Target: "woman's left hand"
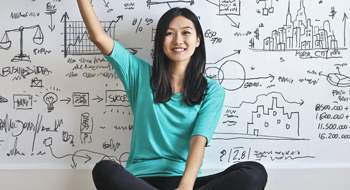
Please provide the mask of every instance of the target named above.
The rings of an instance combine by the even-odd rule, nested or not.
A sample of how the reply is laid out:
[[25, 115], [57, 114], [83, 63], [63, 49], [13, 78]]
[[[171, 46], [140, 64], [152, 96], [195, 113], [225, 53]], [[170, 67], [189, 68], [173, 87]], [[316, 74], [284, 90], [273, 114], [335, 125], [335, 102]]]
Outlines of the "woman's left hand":
[[192, 188], [178, 187], [174, 190], [194, 190]]

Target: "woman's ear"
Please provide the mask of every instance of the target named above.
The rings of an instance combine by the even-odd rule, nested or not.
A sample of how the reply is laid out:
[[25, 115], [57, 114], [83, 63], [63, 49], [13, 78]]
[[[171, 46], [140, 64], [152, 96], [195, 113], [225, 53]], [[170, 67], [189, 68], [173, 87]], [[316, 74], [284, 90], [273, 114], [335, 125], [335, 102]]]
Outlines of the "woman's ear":
[[199, 47], [200, 43], [200, 37], [197, 37], [196, 43], [196, 47]]

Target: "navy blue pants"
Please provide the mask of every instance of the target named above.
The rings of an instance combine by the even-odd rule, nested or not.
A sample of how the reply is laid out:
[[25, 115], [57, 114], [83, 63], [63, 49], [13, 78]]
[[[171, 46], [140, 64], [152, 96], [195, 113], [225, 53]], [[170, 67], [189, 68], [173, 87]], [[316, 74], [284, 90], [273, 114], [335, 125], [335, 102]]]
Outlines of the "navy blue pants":
[[[109, 160], [102, 160], [95, 165], [92, 172], [93, 178], [95, 185], [98, 190], [174, 190], [181, 180], [181, 176], [163, 177], [149, 177], [139, 178], [134, 176], [117, 163]], [[219, 173], [207, 176], [199, 177], [196, 180], [194, 190], [264, 190], [267, 180], [267, 174], [265, 169], [260, 163], [248, 161], [249, 162], [241, 162], [233, 165]]]

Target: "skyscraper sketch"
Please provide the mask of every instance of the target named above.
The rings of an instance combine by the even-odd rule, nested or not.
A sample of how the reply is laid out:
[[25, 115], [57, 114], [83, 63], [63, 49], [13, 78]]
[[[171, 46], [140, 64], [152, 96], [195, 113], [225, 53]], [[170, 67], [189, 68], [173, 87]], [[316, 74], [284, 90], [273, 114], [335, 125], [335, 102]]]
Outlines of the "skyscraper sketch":
[[300, 0], [300, 7], [297, 11], [295, 18], [293, 19], [290, 8], [290, 4], [289, 2], [287, 13], [285, 19], [285, 24], [277, 29], [273, 30], [270, 36], [265, 38], [263, 44], [263, 50], [268, 51], [277, 51], [300, 50], [325, 49], [338, 49], [338, 41], [335, 36], [331, 28], [330, 23], [327, 19], [323, 22], [323, 26], [317, 26], [312, 23], [311, 19], [307, 17], [305, 8], [303, 0]]

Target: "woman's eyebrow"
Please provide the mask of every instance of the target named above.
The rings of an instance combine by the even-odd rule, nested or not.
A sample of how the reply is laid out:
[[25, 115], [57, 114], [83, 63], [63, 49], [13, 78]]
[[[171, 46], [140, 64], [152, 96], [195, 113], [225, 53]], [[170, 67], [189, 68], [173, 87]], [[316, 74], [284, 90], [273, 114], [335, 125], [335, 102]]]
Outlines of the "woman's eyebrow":
[[[193, 31], [193, 27], [189, 26], [185, 26], [180, 28], [181, 29], [192, 29]], [[177, 30], [174, 28], [168, 27], [168, 30]]]

